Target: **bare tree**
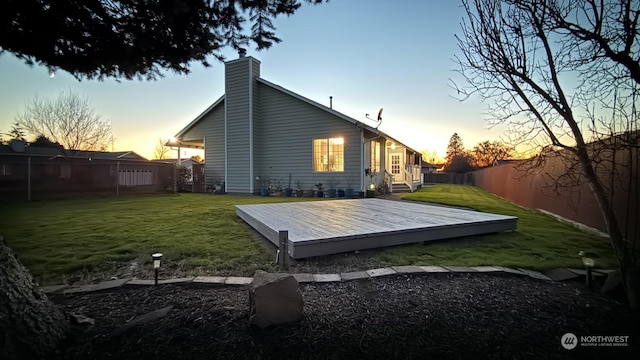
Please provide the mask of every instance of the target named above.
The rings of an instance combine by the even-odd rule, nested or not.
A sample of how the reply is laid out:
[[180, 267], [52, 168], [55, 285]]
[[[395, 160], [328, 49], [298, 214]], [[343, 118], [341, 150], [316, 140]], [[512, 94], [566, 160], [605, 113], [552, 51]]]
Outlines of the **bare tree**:
[[88, 98], [82, 97], [75, 93], [69, 91], [61, 93], [56, 99], [40, 99], [36, 97], [29, 102], [24, 112], [16, 116], [16, 123], [30, 135], [34, 137], [42, 135], [54, 142], [60, 143], [65, 149], [80, 150], [96, 150], [105, 151], [111, 146], [113, 138], [110, 121], [102, 118], [90, 105]]
[[166, 146], [166, 141], [160, 138], [157, 142], [155, 147], [153, 155], [154, 159], [167, 159], [170, 151], [170, 147]]
[[462, 0], [466, 15], [461, 25], [461, 34], [456, 37], [463, 56], [456, 59], [460, 67], [459, 72], [469, 85], [455, 88], [465, 97], [476, 95], [489, 102], [490, 124], [507, 124], [514, 145], [526, 144], [539, 154], [537, 160], [544, 160], [550, 154], [561, 156], [569, 162], [565, 178], [569, 183], [586, 182], [597, 200], [618, 261], [630, 305], [636, 309], [640, 308], [640, 270], [638, 266], [638, 250], [632, 240], [624, 233], [612, 202], [612, 197], [616, 176], [629, 184], [631, 176], [619, 173], [608, 167], [598, 167], [604, 157], [615, 161], [621, 148], [637, 152], [637, 115], [636, 101], [640, 83], [640, 53], [638, 23], [640, 3], [630, 0]]
[[424, 149], [420, 151], [422, 156], [423, 161], [432, 164], [444, 163], [446, 161], [438, 154], [437, 150], [434, 150]]
[[514, 155], [514, 149], [510, 146], [499, 141], [484, 141], [477, 144], [470, 152], [472, 165], [476, 167], [485, 167], [492, 166], [498, 160], [506, 159]]

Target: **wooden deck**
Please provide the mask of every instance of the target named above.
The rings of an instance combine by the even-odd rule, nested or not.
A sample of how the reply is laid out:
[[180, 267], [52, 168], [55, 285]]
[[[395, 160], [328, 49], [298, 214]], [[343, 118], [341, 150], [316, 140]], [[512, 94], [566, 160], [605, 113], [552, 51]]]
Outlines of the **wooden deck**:
[[508, 230], [516, 230], [517, 217], [492, 214], [426, 204], [371, 198], [373, 199], [358, 199], [247, 205], [236, 205], [236, 214], [277, 246], [279, 239], [279, 231], [288, 230], [288, 250], [291, 257], [296, 259], [373, 248], [498, 232]]

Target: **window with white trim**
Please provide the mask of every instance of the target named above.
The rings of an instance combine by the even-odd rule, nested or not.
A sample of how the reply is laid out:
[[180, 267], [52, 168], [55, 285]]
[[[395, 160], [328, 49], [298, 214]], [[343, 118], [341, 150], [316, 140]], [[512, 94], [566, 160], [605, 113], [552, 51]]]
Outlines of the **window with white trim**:
[[330, 138], [326, 139], [313, 139], [313, 170], [317, 172], [337, 172], [344, 171], [344, 138]]
[[380, 170], [380, 143], [376, 141], [371, 141], [371, 160], [370, 169], [375, 172], [379, 172]]

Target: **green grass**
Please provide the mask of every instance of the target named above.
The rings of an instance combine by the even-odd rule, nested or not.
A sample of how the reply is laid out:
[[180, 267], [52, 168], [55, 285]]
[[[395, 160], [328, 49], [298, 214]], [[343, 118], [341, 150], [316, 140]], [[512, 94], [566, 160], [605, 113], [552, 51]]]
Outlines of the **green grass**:
[[[0, 232], [18, 257], [41, 283], [54, 283], [78, 273], [88, 274], [114, 271], [134, 261], [149, 269], [152, 252], [164, 253], [163, 267], [168, 270], [192, 274], [251, 275], [257, 268], [274, 272], [273, 255], [250, 232], [247, 225], [235, 215], [235, 205], [239, 204], [310, 200], [290, 198], [195, 194], [130, 196], [117, 199], [81, 199], [32, 202], [6, 202], [0, 205]], [[498, 214], [513, 215], [519, 218], [517, 231], [404, 246], [317, 258], [300, 262], [294, 267], [299, 271], [345, 271], [374, 266], [397, 265], [496, 265], [542, 269], [558, 267], [582, 267], [577, 251], [586, 250], [597, 254], [597, 267], [616, 267], [608, 239], [584, 233], [539, 212], [523, 208], [474, 187], [438, 185], [403, 196], [408, 200], [433, 202], [467, 207]]]
[[255, 269], [269, 269], [273, 257], [252, 238], [243, 222], [235, 214], [235, 204], [274, 202], [284, 201], [285, 198], [267, 198], [255, 196], [215, 196], [203, 194], [181, 194], [128, 197], [117, 199], [88, 199], [7, 204], [0, 209], [0, 232], [4, 233], [6, 242], [40, 282], [47, 283], [78, 271], [93, 272], [112, 270], [134, 260], [150, 265], [152, 252], [164, 253], [163, 265], [180, 270], [191, 270], [201, 267], [210, 273], [229, 274], [252, 274]]
[[580, 231], [541, 212], [522, 207], [475, 187], [454, 185], [437, 185], [426, 187], [416, 192], [404, 195], [402, 199], [466, 207], [485, 212], [519, 217], [516, 231], [468, 237], [432, 243], [426, 246], [414, 245], [391, 248], [378, 255], [379, 260], [387, 264], [456, 265], [474, 266], [479, 265], [497, 265], [509, 267], [521, 267], [540, 270], [558, 267], [582, 267], [581, 261], [577, 254], [581, 249], [597, 254], [596, 267], [609, 268], [618, 266], [608, 239]]

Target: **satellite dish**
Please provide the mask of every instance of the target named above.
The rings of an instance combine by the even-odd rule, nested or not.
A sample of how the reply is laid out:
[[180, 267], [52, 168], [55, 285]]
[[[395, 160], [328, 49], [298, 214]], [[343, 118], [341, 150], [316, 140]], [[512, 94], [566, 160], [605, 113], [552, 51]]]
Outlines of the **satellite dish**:
[[[376, 130], [381, 124], [382, 120], [382, 116], [383, 108], [381, 108], [378, 113], [377, 117], [377, 121], [378, 123], [376, 127]], [[375, 121], [374, 119], [370, 118], [368, 113], [365, 115], [367, 119], [374, 121]]]

